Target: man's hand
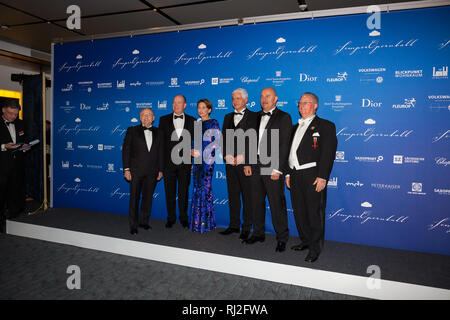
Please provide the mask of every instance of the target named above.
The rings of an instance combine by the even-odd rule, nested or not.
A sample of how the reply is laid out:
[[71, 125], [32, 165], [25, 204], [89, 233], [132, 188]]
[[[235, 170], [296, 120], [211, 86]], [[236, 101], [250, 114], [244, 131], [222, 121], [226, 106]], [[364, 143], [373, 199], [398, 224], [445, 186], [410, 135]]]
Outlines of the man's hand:
[[251, 166], [244, 166], [244, 170], [243, 168], [245, 176], [250, 176], [252, 175], [252, 171]]
[[5, 148], [8, 150], [12, 150], [16, 149], [20, 147], [20, 145], [14, 145], [14, 143], [12, 142], [5, 144]]
[[233, 156], [229, 155], [226, 155], [224, 159], [226, 160], [226, 164], [234, 166], [235, 165], [235, 161]]
[[240, 154], [235, 158], [235, 165], [239, 165], [243, 163], [244, 161], [244, 156]]
[[280, 173], [279, 173], [274, 170], [273, 169], [271, 176], [271, 180], [278, 180], [280, 177]]
[[200, 151], [199, 151], [195, 149], [191, 149], [191, 156], [195, 158], [199, 157], [201, 155]]
[[314, 182], [313, 185], [316, 185], [316, 192], [320, 192], [326, 187], [327, 181], [324, 179], [317, 177]]
[[[31, 148], [32, 147], [27, 144], [25, 144], [20, 147], [24, 147], [26, 148], [22, 151], [25, 152], [26, 152], [30, 150]], [[30, 147], [27, 147], [28, 146]]]
[[125, 170], [127, 171], [124, 171], [124, 176], [127, 181], [131, 181], [132, 178], [131, 173], [129, 170]]
[[290, 176], [286, 176], [285, 179], [286, 185], [289, 190], [290, 188]]
[[163, 172], [159, 171], [157, 178], [157, 181], [160, 181], [161, 180], [163, 176]]

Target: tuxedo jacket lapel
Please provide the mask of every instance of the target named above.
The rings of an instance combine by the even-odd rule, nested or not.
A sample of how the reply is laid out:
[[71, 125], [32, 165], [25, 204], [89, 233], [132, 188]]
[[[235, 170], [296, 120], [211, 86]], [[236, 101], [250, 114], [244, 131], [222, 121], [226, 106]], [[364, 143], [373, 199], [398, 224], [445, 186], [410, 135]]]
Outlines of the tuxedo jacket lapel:
[[319, 121], [319, 117], [316, 115], [313, 120], [308, 127], [305, 132], [299, 146], [300, 150], [306, 150], [307, 146], [304, 146], [311, 137], [313, 129], [312, 131], [311, 128], [313, 127], [318, 128]]

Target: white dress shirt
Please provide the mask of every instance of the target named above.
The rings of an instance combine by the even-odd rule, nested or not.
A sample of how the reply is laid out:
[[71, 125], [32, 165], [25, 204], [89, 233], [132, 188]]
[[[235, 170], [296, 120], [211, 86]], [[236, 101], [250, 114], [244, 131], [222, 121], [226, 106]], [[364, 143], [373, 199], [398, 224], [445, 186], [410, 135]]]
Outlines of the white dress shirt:
[[[234, 114], [234, 124], [236, 128], [237, 126], [242, 119], [244, 115], [244, 113], [246, 109], [245, 107], [244, 109], [243, 109], [238, 113], [242, 113], [241, 115], [237, 114]], [[235, 112], [237, 112], [236, 110]]]
[[[178, 139], [181, 137], [183, 129], [184, 129], [184, 124], [186, 115], [183, 113], [178, 115], [178, 114], [173, 113], [173, 122], [177, 135]], [[175, 119], [174, 115], [181, 116], [182, 114], [183, 118], [182, 119], [180, 118]]]
[[292, 145], [290, 150], [289, 157], [289, 168], [299, 170], [315, 166], [316, 164], [315, 162], [306, 164], [300, 166], [298, 161], [297, 154], [297, 150], [304, 135], [307, 129], [315, 117], [315, 114], [306, 119], [302, 119], [304, 118], [298, 120], [299, 125], [295, 133]]
[[[147, 146], [148, 151], [152, 150], [151, 149], [152, 143], [152, 131], [150, 130], [144, 130], [144, 134]], [[151, 125], [150, 128], [152, 127]]]
[[260, 146], [261, 140], [264, 134], [267, 124], [272, 116], [273, 116], [273, 111], [274, 111], [276, 107], [274, 107], [274, 108], [266, 112], [264, 111], [262, 112], [267, 113], [271, 113], [272, 115], [270, 116], [262, 115], [261, 118], [259, 129], [259, 140], [257, 154], [260, 155]]

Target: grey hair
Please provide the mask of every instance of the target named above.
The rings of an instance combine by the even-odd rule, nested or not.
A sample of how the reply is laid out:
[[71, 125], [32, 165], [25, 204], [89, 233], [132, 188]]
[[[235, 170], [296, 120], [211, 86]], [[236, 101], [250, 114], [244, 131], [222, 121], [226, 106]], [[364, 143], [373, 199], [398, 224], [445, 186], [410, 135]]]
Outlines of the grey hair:
[[247, 99], [248, 97], [248, 93], [245, 89], [241, 88], [239, 88], [235, 89], [232, 93], [232, 94], [236, 93], [240, 93], [241, 94], [243, 99]]

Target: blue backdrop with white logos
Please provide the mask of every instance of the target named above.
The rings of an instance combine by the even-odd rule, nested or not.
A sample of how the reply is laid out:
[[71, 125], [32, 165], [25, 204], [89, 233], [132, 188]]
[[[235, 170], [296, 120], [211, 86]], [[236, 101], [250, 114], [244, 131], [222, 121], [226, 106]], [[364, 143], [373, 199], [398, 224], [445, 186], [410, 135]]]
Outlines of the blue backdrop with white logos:
[[[197, 117], [196, 101], [207, 97], [214, 105], [212, 116], [222, 125], [225, 114], [232, 111], [231, 92], [240, 86], [249, 92], [248, 107], [255, 112], [260, 110], [259, 95], [264, 87], [271, 86], [277, 90], [279, 108], [290, 113], [294, 122], [299, 118], [297, 104], [302, 93], [309, 90], [320, 97], [318, 115], [335, 123], [338, 137], [338, 152], [328, 186], [328, 201], [326, 213], [326, 240], [444, 254], [450, 255], [450, 138], [450, 99], [448, 69], [450, 54], [449, 22], [450, 6], [381, 13], [381, 30], [375, 32], [366, 28], [367, 14], [266, 23], [134, 36], [54, 45], [53, 172], [53, 206], [79, 208], [124, 214], [128, 214], [129, 184], [123, 179], [121, 147], [127, 127], [138, 124], [140, 109], [148, 107], [155, 111], [156, 127], [160, 117], [171, 112], [173, 96], [181, 93], [187, 97], [186, 113]], [[224, 164], [217, 164], [214, 171], [213, 188], [217, 226], [228, 226], [229, 218]], [[155, 189], [152, 218], [166, 219], [164, 187], [161, 181]], [[290, 236], [298, 236], [293, 216], [289, 192], [286, 190]], [[266, 230], [273, 232], [268, 208]]]

